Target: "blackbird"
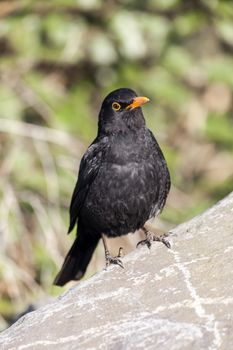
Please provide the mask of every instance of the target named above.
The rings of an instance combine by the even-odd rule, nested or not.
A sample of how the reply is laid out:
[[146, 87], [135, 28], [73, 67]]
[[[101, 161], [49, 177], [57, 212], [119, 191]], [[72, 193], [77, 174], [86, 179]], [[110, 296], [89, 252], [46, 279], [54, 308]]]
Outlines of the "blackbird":
[[72, 197], [70, 207], [70, 224], [68, 232], [69, 234], [78, 222], [77, 236], [65, 259], [62, 267], [53, 284], [61, 286], [71, 280], [79, 280], [85, 272], [100, 238], [102, 237], [105, 251], [106, 265], [113, 264], [123, 265], [120, 259], [120, 254], [116, 257], [111, 256], [107, 247], [105, 236], [110, 237], [125, 235], [140, 229], [145, 232], [145, 239], [138, 244], [146, 244], [149, 248], [154, 240], [162, 241], [169, 248], [169, 242], [163, 237], [156, 237], [144, 227], [146, 221], [160, 213], [164, 207], [170, 188], [170, 177], [166, 162], [159, 146], [151, 131], [146, 127], [145, 120], [141, 108], [143, 104], [150, 100], [145, 97], [138, 97], [133, 90], [126, 88], [120, 88], [110, 93], [103, 101], [99, 116], [97, 137], [89, 147], [81, 160], [78, 178]]

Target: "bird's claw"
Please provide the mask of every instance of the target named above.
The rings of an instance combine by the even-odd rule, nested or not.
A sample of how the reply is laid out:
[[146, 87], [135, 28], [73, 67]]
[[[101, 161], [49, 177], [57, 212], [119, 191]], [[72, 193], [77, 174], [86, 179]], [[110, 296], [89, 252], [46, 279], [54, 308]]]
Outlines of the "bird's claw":
[[118, 265], [122, 268], [124, 269], [124, 266], [120, 258], [121, 257], [122, 257], [123, 248], [121, 246], [119, 249], [118, 255], [116, 257], [112, 257], [109, 253], [110, 252], [106, 252], [106, 257], [105, 255], [106, 261], [106, 269], [109, 265], [113, 264]]
[[109, 255], [106, 259], [106, 268], [111, 264], [119, 265], [122, 268], [124, 268], [122, 261], [117, 257], [113, 257]]
[[148, 249], [152, 248], [151, 247], [151, 243], [152, 245], [151, 240], [145, 239], [146, 240], [142, 240], [138, 242], [136, 246], [137, 248], [141, 245], [147, 245]]
[[162, 242], [166, 247], [170, 249], [171, 247], [171, 245], [169, 241], [164, 238], [169, 236], [169, 234], [167, 233], [162, 234], [164, 235], [158, 236], [157, 236], [153, 234], [149, 231], [144, 231], [146, 234], [146, 239], [138, 242], [137, 247], [140, 245], [147, 245], [147, 246], [150, 250], [153, 241], [155, 241]]
[[123, 257], [123, 248], [121, 247], [120, 246], [117, 257], [119, 258]]
[[158, 236], [154, 236], [153, 241], [158, 241], [163, 243], [166, 247], [170, 249], [171, 247], [171, 245], [169, 241], [164, 238], [165, 237], [169, 236], [168, 235], [168, 234], [164, 235], [163, 235], [159, 237]]

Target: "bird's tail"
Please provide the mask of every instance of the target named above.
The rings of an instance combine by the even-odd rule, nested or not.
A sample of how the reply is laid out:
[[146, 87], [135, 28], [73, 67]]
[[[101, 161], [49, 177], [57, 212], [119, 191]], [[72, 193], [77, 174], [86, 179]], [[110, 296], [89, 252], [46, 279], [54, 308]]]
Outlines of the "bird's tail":
[[61, 269], [54, 281], [54, 285], [62, 286], [71, 280], [77, 280], [81, 279], [85, 272], [90, 261], [94, 251], [98, 243], [100, 237], [89, 234], [83, 230], [79, 228], [77, 237], [74, 242], [65, 259]]

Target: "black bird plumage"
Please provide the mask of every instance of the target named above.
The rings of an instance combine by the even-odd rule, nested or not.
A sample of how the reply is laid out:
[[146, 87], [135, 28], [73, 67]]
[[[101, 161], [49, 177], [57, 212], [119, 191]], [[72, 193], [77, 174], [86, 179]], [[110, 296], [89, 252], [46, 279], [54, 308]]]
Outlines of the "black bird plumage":
[[[143, 98], [138, 98], [135, 92], [131, 89], [121, 88], [110, 93], [104, 100], [100, 111], [97, 137], [89, 147], [81, 160], [78, 178], [70, 204], [70, 224], [68, 232], [71, 232], [78, 221], [77, 237], [66, 257], [63, 265], [54, 282], [57, 285], [64, 285], [67, 281], [80, 279], [84, 274], [100, 238], [104, 234], [108, 237], [114, 237], [124, 235], [142, 228], [147, 220], [159, 214], [164, 207], [170, 187], [170, 178], [165, 159], [159, 146], [151, 131], [146, 127], [145, 120], [140, 106], [149, 99]], [[107, 250], [106, 244], [104, 240], [106, 258], [111, 262], [121, 265], [120, 260], [112, 258]], [[151, 244], [146, 238], [146, 243]]]

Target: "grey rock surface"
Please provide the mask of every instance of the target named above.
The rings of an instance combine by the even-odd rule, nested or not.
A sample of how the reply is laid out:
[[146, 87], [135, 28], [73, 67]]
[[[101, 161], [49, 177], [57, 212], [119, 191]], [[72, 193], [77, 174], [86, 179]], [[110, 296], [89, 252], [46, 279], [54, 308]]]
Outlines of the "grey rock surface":
[[53, 302], [42, 308], [23, 317], [16, 323], [0, 335], [0, 349], [22, 350], [27, 349], [104, 349], [116, 350], [125, 349], [167, 349], [172, 350], [183, 349], [233, 349], [233, 192], [229, 196], [201, 215], [175, 228], [170, 239], [173, 248], [169, 251], [163, 244], [155, 243], [150, 251], [145, 247], [140, 248], [123, 258], [125, 269], [114, 266], [77, 285]]

